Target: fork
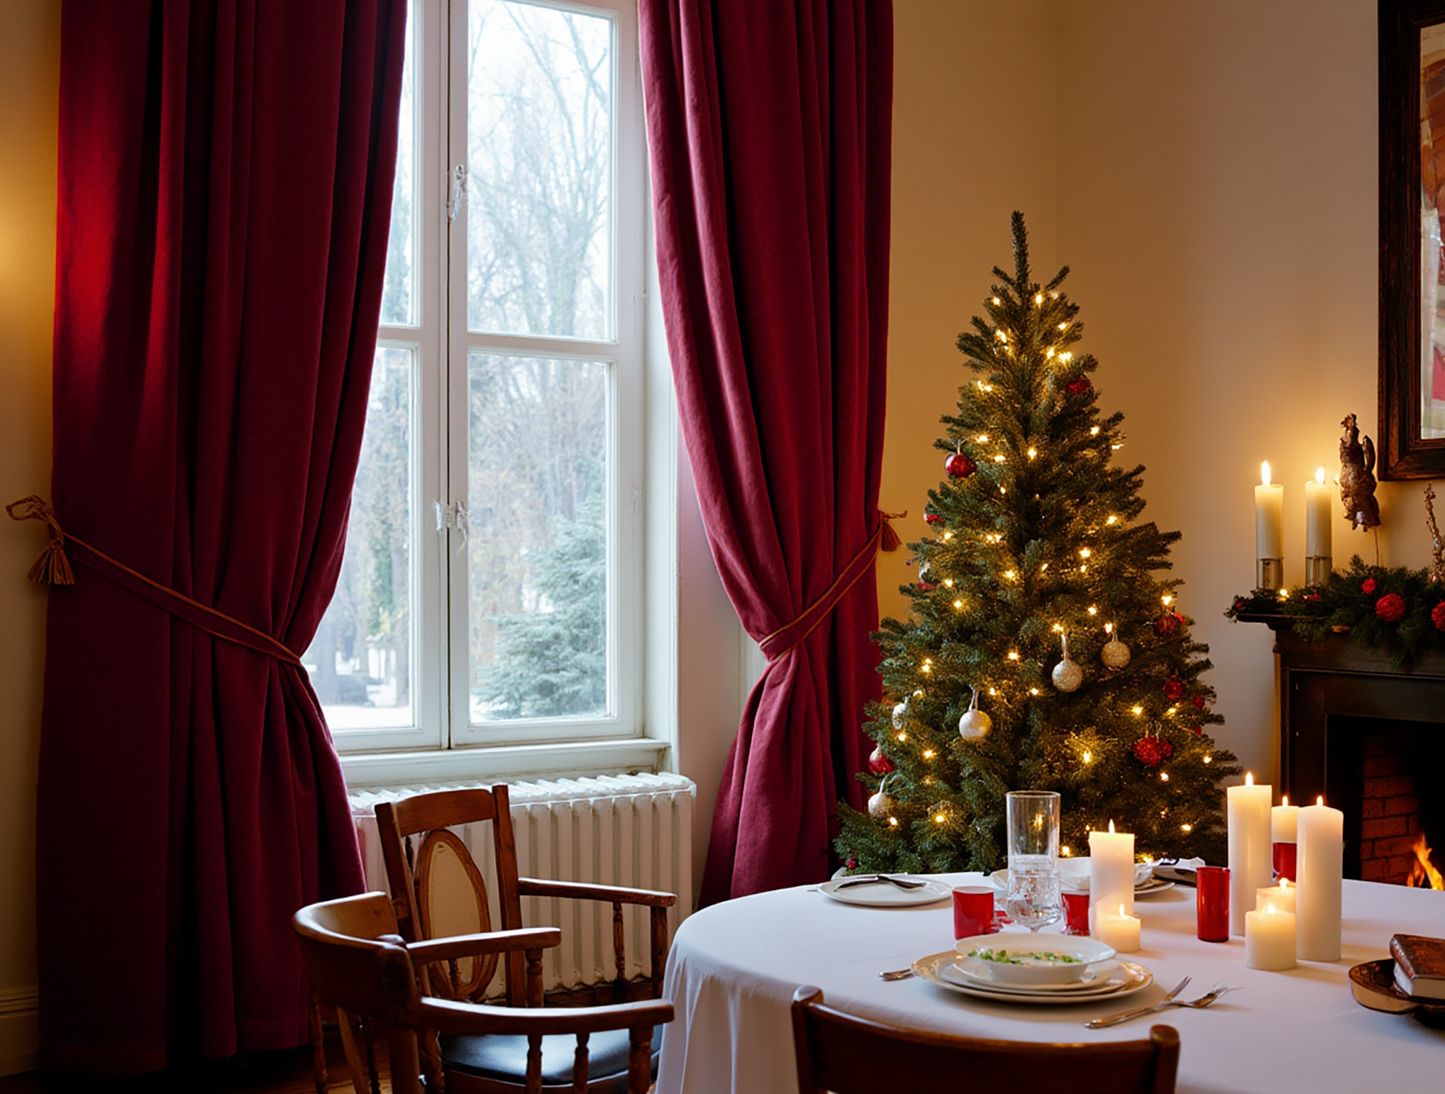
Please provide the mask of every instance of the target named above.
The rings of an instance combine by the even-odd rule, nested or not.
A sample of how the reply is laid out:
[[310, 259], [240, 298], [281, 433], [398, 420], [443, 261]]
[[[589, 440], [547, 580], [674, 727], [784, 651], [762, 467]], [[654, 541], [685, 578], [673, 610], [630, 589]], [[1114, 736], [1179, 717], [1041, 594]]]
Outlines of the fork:
[[[1225, 985], [1217, 985], [1204, 995], [1194, 1000], [1180, 1000], [1170, 997], [1152, 1006], [1094, 1020], [1084, 1024], [1088, 1028], [1105, 1028], [1147, 1014], [1173, 1007], [1204, 1008], [1210, 1006], [1226, 993], [1236, 989]], [[1180, 989], [1176, 988], [1173, 996]]]
[[1085, 1023], [1087, 1028], [1102, 1028], [1156, 1011], [1165, 1007], [1191, 982], [1191, 976], [1185, 976], [1174, 988], [1167, 992], [1161, 1001], [1153, 1005], [1118, 1013]]
[[848, 888], [857, 885], [874, 884], [887, 882], [904, 889], [915, 889], [923, 887], [925, 883], [921, 881], [913, 881], [885, 874], [865, 875], [846, 880], [838, 884], [835, 889]]

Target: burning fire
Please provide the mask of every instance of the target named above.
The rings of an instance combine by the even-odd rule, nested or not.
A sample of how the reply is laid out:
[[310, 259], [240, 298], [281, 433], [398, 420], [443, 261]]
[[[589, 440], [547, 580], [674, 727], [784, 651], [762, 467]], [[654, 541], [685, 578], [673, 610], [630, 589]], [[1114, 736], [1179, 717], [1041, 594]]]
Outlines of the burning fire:
[[1430, 860], [1432, 850], [1427, 844], [1424, 834], [1420, 834], [1412, 848], [1417, 860], [1412, 866], [1405, 885], [1413, 887], [1427, 887], [1437, 890], [1445, 890], [1445, 878]]

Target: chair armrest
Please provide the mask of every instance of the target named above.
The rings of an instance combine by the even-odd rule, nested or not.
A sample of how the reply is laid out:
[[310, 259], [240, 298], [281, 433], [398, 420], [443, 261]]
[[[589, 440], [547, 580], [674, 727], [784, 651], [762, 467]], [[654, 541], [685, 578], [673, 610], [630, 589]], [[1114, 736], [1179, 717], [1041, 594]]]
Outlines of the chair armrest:
[[674, 1008], [671, 1003], [651, 1000], [592, 1007], [518, 1008], [477, 1004], [426, 997], [413, 1002], [408, 1008], [407, 1020], [419, 1027], [449, 1034], [477, 1034], [481, 1033], [563, 1035], [621, 1029], [649, 1028], [674, 1020]]
[[556, 928], [530, 928], [445, 937], [409, 943], [405, 947], [415, 962], [432, 962], [467, 957], [553, 947], [560, 944], [560, 930]]
[[519, 894], [525, 896], [599, 900], [614, 903], [631, 904], [665, 908], [675, 905], [677, 896], [666, 892], [580, 882], [566, 882], [528, 878], [519, 878], [517, 884]]

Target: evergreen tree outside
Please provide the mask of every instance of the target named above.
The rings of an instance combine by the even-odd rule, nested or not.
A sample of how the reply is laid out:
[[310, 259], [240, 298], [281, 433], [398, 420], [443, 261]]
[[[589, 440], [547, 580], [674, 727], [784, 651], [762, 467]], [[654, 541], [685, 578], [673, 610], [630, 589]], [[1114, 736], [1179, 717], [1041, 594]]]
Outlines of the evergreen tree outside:
[[909, 545], [919, 564], [918, 581], [902, 588], [911, 603], [907, 620], [885, 619], [878, 634], [885, 699], [871, 708], [865, 730], [879, 744], [862, 779], [873, 793], [867, 814], [840, 805], [843, 826], [835, 847], [846, 862], [864, 871], [990, 871], [1004, 865], [1004, 798], [1010, 789], [1056, 790], [1062, 796], [1061, 844], [1073, 855], [1088, 855], [1088, 831], [1110, 826], [1135, 834], [1138, 854], [1224, 858], [1221, 780], [1240, 771], [1232, 754], [1217, 748], [1205, 728], [1223, 721], [1213, 710], [1214, 690], [1200, 678], [1212, 666], [1176, 602], [1180, 580], [1155, 576], [1170, 568], [1169, 549], [1181, 536], [1142, 521], [1141, 465], [1125, 471], [1111, 464], [1122, 442], [1122, 414], [1101, 417], [1091, 380], [1098, 361], [1070, 350], [1083, 334], [1076, 307], [1059, 289], [1068, 267], [1042, 287], [1032, 281], [1023, 216], [1013, 214], [1014, 275], [995, 267], [993, 293], [957, 343], [977, 377], [961, 386], [957, 414], [943, 416], [946, 478], [928, 495], [928, 537]]
[[530, 566], [536, 586], [536, 610], [492, 619], [497, 626], [497, 656], [476, 692], [492, 718], [528, 718], [594, 714], [606, 709], [606, 553], [604, 509], [600, 493], [596, 491], [586, 499], [576, 520], [563, 521], [552, 544], [537, 551]]

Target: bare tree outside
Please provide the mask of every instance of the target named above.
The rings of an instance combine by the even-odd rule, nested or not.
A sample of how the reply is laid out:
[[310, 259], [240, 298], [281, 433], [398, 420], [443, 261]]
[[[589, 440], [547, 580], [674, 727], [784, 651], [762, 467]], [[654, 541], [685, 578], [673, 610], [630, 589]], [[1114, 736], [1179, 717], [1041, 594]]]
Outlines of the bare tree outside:
[[[522, 718], [596, 715], [607, 710], [606, 653], [607, 474], [609, 365], [605, 362], [472, 351], [468, 363], [470, 541], [468, 559], [472, 720], [476, 723]], [[611, 250], [613, 53], [611, 20], [558, 9], [499, 0], [471, 6], [468, 126], [468, 326], [476, 332], [606, 339], [612, 332]]]

